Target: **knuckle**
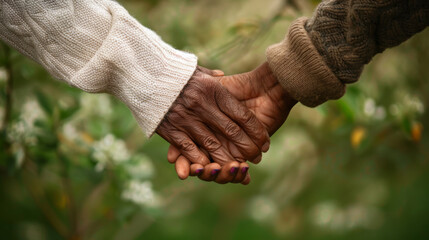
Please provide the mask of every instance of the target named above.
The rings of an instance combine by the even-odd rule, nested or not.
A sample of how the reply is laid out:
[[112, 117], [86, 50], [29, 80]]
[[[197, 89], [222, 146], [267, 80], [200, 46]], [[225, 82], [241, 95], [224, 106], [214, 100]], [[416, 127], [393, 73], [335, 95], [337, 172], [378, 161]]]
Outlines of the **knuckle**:
[[181, 150], [187, 152], [195, 150], [196, 147], [193, 142], [187, 139], [185, 139], [181, 141], [180, 140], [179, 145]]
[[190, 122], [191, 120], [190, 116], [187, 113], [187, 112], [183, 110], [184, 111], [175, 111], [169, 114], [168, 115], [167, 120], [174, 125], [181, 125], [179, 126], [185, 125], [185, 124]]
[[202, 87], [200, 81], [191, 80], [185, 88], [182, 95], [181, 96], [180, 102], [183, 103], [184, 107], [189, 108], [193, 108], [197, 106], [202, 100], [204, 96], [204, 91], [200, 88]]
[[249, 111], [245, 111], [242, 115], [242, 121], [246, 124], [250, 124], [254, 123], [254, 117], [253, 113]]
[[174, 128], [166, 118], [160, 125], [157, 129], [156, 132], [162, 137], [167, 140], [172, 138], [170, 138], [172, 134], [171, 133], [174, 129]]
[[185, 95], [183, 100], [184, 102], [184, 106], [189, 109], [193, 109], [198, 107], [202, 100], [199, 93], [195, 91], [191, 91], [186, 96]]
[[244, 123], [245, 127], [247, 133], [251, 135], [256, 144], [260, 147], [266, 142], [266, 129], [256, 118], [251, 111], [244, 113], [242, 116], [242, 122]]
[[182, 121], [183, 121], [183, 117], [177, 112], [172, 112], [168, 114], [168, 118], [167, 116], [169, 122], [176, 123]]
[[190, 110], [186, 109], [183, 105], [179, 105], [179, 106], [169, 112], [166, 118], [168, 121], [174, 125], [183, 126], [181, 127], [189, 126], [193, 126], [194, 123], [195, 125], [195, 117]]
[[262, 148], [262, 146], [266, 143], [269, 138], [268, 136], [267, 138], [267, 132], [265, 128], [261, 124], [260, 127], [255, 127], [255, 128], [254, 132], [256, 133], [255, 140], [254, 140], [258, 147]]
[[241, 129], [238, 125], [233, 122], [228, 122], [228, 123], [225, 127], [225, 132], [227, 136], [231, 136], [230, 137], [235, 139], [241, 136]]
[[218, 140], [211, 136], [208, 136], [203, 139], [203, 145], [206, 149], [207, 151], [212, 152], [218, 150], [221, 146], [220, 142]]

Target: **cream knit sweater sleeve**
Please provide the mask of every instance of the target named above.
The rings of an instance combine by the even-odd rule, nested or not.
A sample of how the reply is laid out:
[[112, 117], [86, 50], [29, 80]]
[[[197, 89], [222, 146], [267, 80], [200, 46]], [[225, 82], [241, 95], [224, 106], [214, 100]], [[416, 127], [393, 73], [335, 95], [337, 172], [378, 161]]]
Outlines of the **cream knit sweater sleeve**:
[[151, 136], [196, 69], [197, 57], [191, 54], [176, 50], [164, 42], [152, 31], [144, 27], [127, 12], [124, 8], [113, 0], [0, 0], [0, 38], [12, 47], [39, 63], [56, 78], [66, 82], [71, 85], [91, 93], [108, 93], [114, 95], [128, 106], [146, 135]]

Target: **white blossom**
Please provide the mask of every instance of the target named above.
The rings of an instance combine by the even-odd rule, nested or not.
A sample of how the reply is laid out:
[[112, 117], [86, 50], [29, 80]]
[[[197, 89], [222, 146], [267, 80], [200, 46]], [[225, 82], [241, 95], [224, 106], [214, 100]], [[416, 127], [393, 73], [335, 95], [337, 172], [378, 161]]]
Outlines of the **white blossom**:
[[329, 225], [334, 217], [334, 215], [338, 212], [338, 208], [337, 207], [334, 203], [330, 202], [325, 202], [316, 206], [313, 210], [312, 217], [314, 225], [315, 224], [319, 226], [325, 226]]
[[136, 161], [136, 164], [128, 164], [126, 168], [129, 173], [133, 179], [147, 179], [153, 176], [153, 175], [155, 171], [154, 166], [150, 159], [146, 156], [144, 155], [137, 155], [132, 158]]
[[24, 149], [22, 145], [18, 143], [13, 143], [11, 148], [15, 159], [15, 166], [20, 169], [23, 164], [25, 159], [25, 153]]
[[365, 99], [364, 106], [364, 114], [369, 117], [371, 117], [375, 114], [376, 110], [376, 104], [374, 100], [370, 98], [366, 100]]
[[382, 106], [377, 106], [377, 105], [373, 98], [369, 98], [365, 100], [363, 110], [364, 115], [372, 119], [379, 120], [384, 120], [386, 117], [386, 109]]
[[8, 128], [8, 139], [12, 142], [17, 142], [22, 143], [28, 145], [33, 145], [37, 144], [37, 140], [36, 135], [38, 131], [35, 125], [36, 120], [45, 118], [45, 115], [39, 104], [34, 99], [29, 101], [25, 102], [21, 109], [22, 109], [21, 113], [17, 122], [12, 123]]
[[425, 110], [425, 107], [421, 100], [419, 98], [411, 96], [407, 94], [404, 98], [404, 103], [405, 107], [414, 111], [420, 114], [423, 114]]
[[100, 171], [104, 170], [105, 166], [110, 162], [114, 164], [119, 164], [129, 160], [130, 154], [128, 150], [124, 141], [116, 138], [111, 134], [109, 134], [99, 141], [95, 142], [93, 146], [93, 158], [97, 161], [96, 170]]
[[109, 117], [112, 113], [112, 108], [110, 99], [108, 95], [102, 94], [91, 94], [83, 93], [81, 96], [80, 101], [81, 107], [80, 111], [85, 115], [93, 115], [103, 117]]
[[38, 102], [34, 100], [30, 100], [30, 101], [25, 102], [22, 108], [20, 119], [25, 122], [27, 126], [32, 127], [34, 127], [34, 125], [37, 119], [41, 119], [45, 117], [45, 113], [44, 112], [41, 108]]
[[284, 133], [278, 141], [273, 141], [271, 145], [269, 153], [264, 154], [264, 158], [271, 160], [269, 161], [261, 161], [259, 169], [264, 170], [268, 172], [275, 170], [279, 168], [287, 168], [291, 166], [305, 157], [307, 159], [315, 154], [316, 148], [315, 144], [313, 140], [308, 134], [305, 130], [297, 128], [291, 128], [285, 133]]
[[278, 208], [274, 202], [270, 199], [264, 196], [257, 196], [251, 200], [249, 207], [250, 216], [256, 221], [261, 222], [272, 220], [276, 215]]
[[377, 107], [375, 112], [374, 117], [377, 120], [384, 120], [386, 117], [386, 111], [384, 107]]
[[391, 105], [389, 109], [390, 113], [394, 116], [401, 118], [402, 116], [417, 114], [424, 114], [425, 110], [425, 106], [421, 99], [415, 96], [413, 96], [405, 92], [401, 92], [397, 93], [396, 100], [397, 98], [396, 103]]
[[351, 230], [359, 228], [372, 228], [379, 225], [382, 221], [382, 216], [379, 210], [373, 207], [360, 204], [353, 204], [345, 208], [341, 208], [333, 202], [324, 202], [315, 206], [311, 212], [311, 218], [314, 224], [322, 228], [329, 230], [336, 231], [340, 231]]
[[123, 199], [129, 201], [142, 206], [150, 207], [154, 207], [159, 206], [160, 202], [157, 196], [154, 192], [152, 188], [152, 183], [148, 181], [141, 182], [136, 180], [131, 180], [128, 184], [125, 190], [123, 191], [122, 196]]
[[38, 102], [34, 100], [26, 101], [21, 108], [21, 114], [16, 122], [12, 122], [8, 127], [7, 132], [7, 136], [8, 140], [12, 143], [12, 152], [14, 156], [16, 163], [16, 167], [21, 167], [24, 161], [25, 155], [24, 146], [33, 146], [37, 145], [37, 136], [39, 129], [35, 126], [36, 120], [41, 120], [46, 117]]
[[76, 128], [72, 123], [69, 122], [63, 125], [65, 126], [62, 127], [62, 131], [65, 137], [70, 140], [73, 141], [75, 141], [79, 139], [79, 134]]

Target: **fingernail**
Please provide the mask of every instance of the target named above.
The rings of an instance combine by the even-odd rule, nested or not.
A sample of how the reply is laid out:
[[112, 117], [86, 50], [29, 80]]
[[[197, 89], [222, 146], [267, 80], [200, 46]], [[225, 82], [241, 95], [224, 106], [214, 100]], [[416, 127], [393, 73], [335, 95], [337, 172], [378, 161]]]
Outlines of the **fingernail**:
[[242, 172], [243, 174], [247, 173], [247, 172], [249, 168], [250, 167], [244, 167], [243, 169], [242, 167]]
[[200, 175], [203, 171], [203, 169], [197, 169], [196, 172], [197, 175]]
[[233, 174], [235, 174], [237, 172], [238, 168], [236, 167], [234, 167], [230, 169], [230, 173]]
[[262, 152], [266, 153], [266, 151], [267, 153], [270, 147], [270, 143], [268, 142], [264, 144], [262, 148]]
[[221, 169], [215, 169], [211, 171], [211, 175], [213, 176], [218, 174], [220, 170]]

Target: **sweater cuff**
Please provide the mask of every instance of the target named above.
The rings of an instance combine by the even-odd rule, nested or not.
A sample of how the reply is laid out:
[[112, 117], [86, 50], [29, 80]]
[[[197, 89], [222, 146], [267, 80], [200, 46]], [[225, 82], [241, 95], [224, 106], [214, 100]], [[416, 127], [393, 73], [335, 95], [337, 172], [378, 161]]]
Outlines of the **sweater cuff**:
[[313, 44], [304, 27], [308, 19], [304, 17], [298, 19], [292, 23], [287, 36], [283, 41], [275, 45], [270, 46], [267, 50], [267, 59], [270, 67], [280, 83], [291, 96], [296, 100], [309, 107], [315, 107], [329, 100], [338, 99], [344, 95], [346, 89], [345, 85], [340, 81], [326, 64], [321, 56]]

